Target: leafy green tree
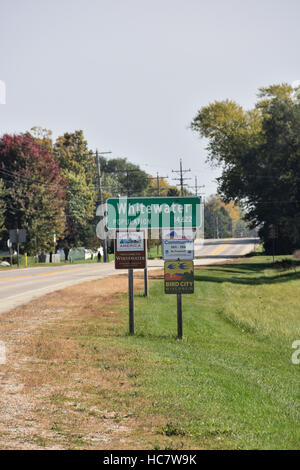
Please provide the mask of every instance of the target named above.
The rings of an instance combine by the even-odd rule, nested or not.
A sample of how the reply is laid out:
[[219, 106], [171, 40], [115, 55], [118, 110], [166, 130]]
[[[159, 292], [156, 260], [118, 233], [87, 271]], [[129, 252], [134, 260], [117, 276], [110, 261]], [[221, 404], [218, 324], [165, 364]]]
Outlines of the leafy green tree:
[[300, 220], [300, 189], [299, 185], [300, 169], [300, 139], [299, 135], [300, 117], [300, 105], [298, 100], [293, 97], [293, 89], [287, 83], [259, 89], [259, 103], [251, 110], [246, 110], [232, 101], [215, 102], [201, 109], [192, 123], [192, 129], [208, 140], [208, 161], [223, 168], [222, 176], [218, 180], [218, 191], [225, 202], [242, 202], [246, 213], [246, 220], [250, 223], [252, 228], [257, 227], [266, 247], [268, 252], [271, 246], [270, 227], [275, 224], [278, 228], [277, 252], [287, 253], [300, 246], [299, 224]]
[[167, 196], [173, 196], [175, 197], [180, 196], [180, 192], [178, 188], [174, 187], [171, 187], [168, 189]]
[[0, 174], [4, 188], [5, 216], [5, 229], [25, 228], [27, 232], [27, 240], [24, 247], [28, 252], [44, 251], [52, 248], [53, 238], [52, 232], [56, 231], [61, 237], [65, 229], [65, 217], [64, 213], [65, 203], [65, 180], [61, 177], [58, 166], [53, 156], [47, 147], [38, 143], [30, 133], [16, 135], [4, 135], [0, 140]]
[[106, 159], [101, 156], [101, 168], [104, 176], [103, 181], [104, 188], [115, 195], [128, 196], [144, 196], [149, 185], [149, 178], [146, 172], [140, 169], [138, 165], [128, 162], [126, 158], [122, 158]]
[[67, 183], [66, 193], [67, 197], [66, 211], [67, 229], [65, 237], [59, 240], [58, 244], [67, 251], [74, 246], [88, 245], [88, 239], [90, 238], [91, 226], [96, 230], [96, 222], [95, 218], [97, 195], [95, 184], [96, 170], [95, 159], [92, 151], [88, 149], [88, 143], [84, 138], [83, 131], [80, 130], [73, 133], [66, 133], [57, 139], [54, 145], [54, 153], [61, 172]]
[[205, 238], [226, 238], [231, 237], [232, 229], [232, 220], [225, 207], [221, 205], [219, 200], [216, 196], [211, 196], [205, 204], [204, 207], [204, 234]]

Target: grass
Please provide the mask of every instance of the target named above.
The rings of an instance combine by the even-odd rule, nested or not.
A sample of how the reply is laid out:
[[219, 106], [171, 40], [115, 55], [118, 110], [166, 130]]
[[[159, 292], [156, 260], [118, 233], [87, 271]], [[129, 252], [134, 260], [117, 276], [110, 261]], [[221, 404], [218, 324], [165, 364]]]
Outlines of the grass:
[[135, 352], [140, 371], [138, 382], [146, 402], [144, 413], [158, 413], [165, 416], [167, 429], [173, 429], [191, 438], [196, 445], [200, 443], [210, 448], [241, 448], [288, 449], [299, 448], [300, 438], [300, 367], [291, 363], [292, 342], [300, 337], [300, 273], [279, 273], [273, 270], [265, 257], [249, 259], [242, 263], [209, 268], [197, 271], [195, 294], [183, 297], [184, 339], [181, 343], [175, 338], [176, 328], [176, 296], [163, 294], [162, 281], [155, 281], [148, 299], [136, 297], [136, 333], [135, 337], [120, 335], [118, 342], [125, 349]]
[[[30, 394], [36, 396], [42, 383], [45, 390], [36, 420], [45, 424], [48, 433], [36, 432], [36, 444], [45, 447], [59, 443], [63, 448], [158, 449], [204, 448], [211, 449], [300, 449], [300, 365], [294, 365], [291, 360], [293, 341], [300, 339], [300, 272], [274, 270], [270, 257], [255, 256], [236, 263], [207, 267], [195, 271], [195, 295], [183, 295], [183, 341], [176, 339], [176, 295], [164, 295], [161, 275], [150, 282], [150, 298], [143, 297], [142, 290], [135, 290], [135, 336], [128, 335], [128, 301], [126, 293], [127, 279], [123, 279], [123, 294], [116, 294], [118, 288], [107, 279], [96, 282], [106, 283], [106, 290], [102, 297], [97, 283], [85, 284], [85, 298], [76, 296], [76, 286], [46, 297], [43, 309], [36, 300], [35, 308], [47, 313], [63, 306], [69, 313], [32, 333], [25, 340], [24, 356], [30, 358], [22, 380]], [[142, 278], [137, 285], [142, 289]], [[9, 322], [6, 328], [14, 328]]]
[[161, 258], [162, 256], [162, 248], [161, 243], [159, 246], [155, 245], [151, 246], [147, 253], [149, 259], [157, 258]]

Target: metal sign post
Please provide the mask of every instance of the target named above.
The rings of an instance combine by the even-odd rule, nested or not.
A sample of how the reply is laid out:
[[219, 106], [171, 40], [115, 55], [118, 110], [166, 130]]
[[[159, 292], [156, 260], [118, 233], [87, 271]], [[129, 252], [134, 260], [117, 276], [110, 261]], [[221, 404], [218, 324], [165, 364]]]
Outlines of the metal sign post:
[[164, 266], [164, 276], [165, 294], [177, 294], [177, 335], [178, 339], [182, 339], [183, 333], [182, 299], [182, 294], [190, 294], [194, 293], [194, 268], [193, 261], [183, 261], [178, 260], [176, 261], [165, 261]]
[[134, 333], [134, 284], [133, 273], [133, 269], [129, 269], [128, 272], [128, 284], [129, 304], [129, 333], [133, 335]]
[[183, 333], [183, 329], [182, 310], [182, 296], [181, 294], [177, 294], [177, 335], [178, 339], [182, 339]]
[[148, 271], [146, 267], [144, 270], [144, 296], [147, 297], [148, 297]]
[[20, 245], [19, 240], [19, 231], [17, 228], [17, 264], [19, 268], [19, 249]]
[[148, 295], [148, 280], [146, 258], [147, 258], [146, 241], [144, 231], [136, 231], [121, 230], [116, 232], [115, 245], [115, 269], [128, 269], [128, 285], [129, 307], [129, 330], [130, 334], [134, 334], [134, 292], [133, 273], [133, 269], [144, 269], [145, 295]]

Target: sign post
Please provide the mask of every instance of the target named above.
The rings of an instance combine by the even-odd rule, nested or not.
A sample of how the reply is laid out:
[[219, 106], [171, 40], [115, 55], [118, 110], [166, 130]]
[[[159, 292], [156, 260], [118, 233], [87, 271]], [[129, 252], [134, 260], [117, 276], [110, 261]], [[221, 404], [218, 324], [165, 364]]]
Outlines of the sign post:
[[278, 228], [275, 224], [271, 224], [273, 225], [270, 225], [270, 229], [269, 234], [270, 239], [272, 239], [272, 244], [273, 260], [273, 264], [275, 261], [275, 239], [278, 238]]
[[148, 297], [148, 277], [146, 261], [146, 247], [144, 230], [159, 229], [166, 229], [169, 233], [168, 239], [163, 241], [163, 257], [165, 261], [164, 289], [166, 294], [177, 294], [177, 327], [178, 338], [182, 339], [183, 332], [182, 319], [182, 294], [192, 294], [194, 290], [194, 231], [202, 226], [201, 203], [201, 197], [132, 197], [108, 198], [106, 202], [106, 230], [116, 230], [115, 241], [115, 269], [128, 269], [129, 311], [129, 328], [130, 334], [134, 334], [134, 312], [133, 269], [144, 269], [144, 295]]
[[175, 261], [165, 261], [164, 268], [164, 276], [165, 294], [177, 294], [177, 335], [178, 339], [182, 339], [183, 333], [182, 304], [182, 294], [190, 294], [194, 293], [194, 268], [193, 261], [184, 261], [179, 260]]
[[148, 297], [148, 273], [147, 266], [144, 270], [144, 296], [147, 297]]
[[178, 339], [182, 339], [183, 333], [183, 329], [182, 310], [182, 297], [181, 293], [178, 293], [177, 296], [177, 335]]
[[146, 250], [146, 243], [144, 231], [136, 231], [120, 230], [116, 232], [115, 245], [115, 269], [128, 269], [128, 286], [129, 308], [129, 330], [130, 334], [134, 334], [134, 284], [133, 269], [144, 269], [145, 291], [145, 295], [148, 295], [148, 283], [146, 261], [147, 257]]
[[134, 284], [133, 273], [133, 269], [129, 269], [128, 272], [128, 283], [129, 303], [129, 333], [133, 335], [134, 333]]

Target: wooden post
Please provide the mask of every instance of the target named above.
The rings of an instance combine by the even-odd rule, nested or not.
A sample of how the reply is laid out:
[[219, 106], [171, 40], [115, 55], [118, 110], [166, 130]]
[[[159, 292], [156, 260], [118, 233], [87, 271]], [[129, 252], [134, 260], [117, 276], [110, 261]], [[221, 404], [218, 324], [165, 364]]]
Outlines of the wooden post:
[[182, 296], [181, 294], [177, 294], [177, 323], [178, 339], [182, 339], [183, 333], [182, 314]]
[[134, 334], [134, 292], [133, 273], [133, 269], [129, 269], [128, 272], [128, 284], [129, 304], [129, 332], [130, 334]]
[[144, 296], [147, 297], [148, 297], [148, 273], [147, 266], [144, 270]]

